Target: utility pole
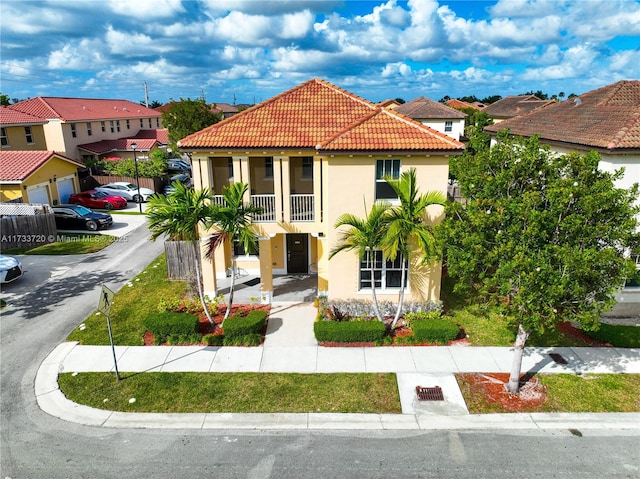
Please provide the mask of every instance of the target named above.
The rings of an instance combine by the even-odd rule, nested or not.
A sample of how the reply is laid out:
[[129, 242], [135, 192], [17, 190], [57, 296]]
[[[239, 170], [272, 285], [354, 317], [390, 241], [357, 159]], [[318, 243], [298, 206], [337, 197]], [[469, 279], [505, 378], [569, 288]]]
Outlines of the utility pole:
[[145, 106], [147, 109], [149, 104], [148, 93], [147, 83], [145, 80], [144, 84], [145, 102]]

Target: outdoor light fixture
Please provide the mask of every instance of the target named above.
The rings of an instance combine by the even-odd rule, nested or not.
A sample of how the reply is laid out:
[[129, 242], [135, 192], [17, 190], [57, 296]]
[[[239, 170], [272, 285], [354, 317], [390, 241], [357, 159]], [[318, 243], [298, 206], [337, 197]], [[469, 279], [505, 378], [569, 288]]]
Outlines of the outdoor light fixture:
[[138, 191], [138, 198], [139, 212], [142, 213], [142, 196], [140, 191], [139, 176], [139, 175], [136, 152], [137, 147], [137, 143], [133, 142], [131, 145], [132, 151], [133, 149], [134, 159], [135, 173], [137, 189]]

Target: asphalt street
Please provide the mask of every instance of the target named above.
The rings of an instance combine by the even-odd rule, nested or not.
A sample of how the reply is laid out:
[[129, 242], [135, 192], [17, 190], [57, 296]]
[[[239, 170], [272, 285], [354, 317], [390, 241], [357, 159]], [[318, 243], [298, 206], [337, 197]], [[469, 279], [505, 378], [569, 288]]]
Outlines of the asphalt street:
[[0, 447], [0, 479], [123, 478], [442, 478], [612, 478], [640, 478], [640, 437], [637, 430], [598, 429], [581, 431], [577, 429], [473, 431], [349, 431], [341, 430], [313, 431], [112, 429], [79, 425], [49, 416], [37, 407], [34, 392], [35, 375], [42, 361], [97, 305], [100, 283], [117, 290], [162, 252], [162, 242], [150, 243], [145, 227], [140, 227], [97, 254], [50, 259], [50, 267], [36, 257], [22, 257], [28, 272], [23, 286], [28, 285], [30, 291], [18, 290], [18, 282], [2, 290], [10, 305], [0, 315]]

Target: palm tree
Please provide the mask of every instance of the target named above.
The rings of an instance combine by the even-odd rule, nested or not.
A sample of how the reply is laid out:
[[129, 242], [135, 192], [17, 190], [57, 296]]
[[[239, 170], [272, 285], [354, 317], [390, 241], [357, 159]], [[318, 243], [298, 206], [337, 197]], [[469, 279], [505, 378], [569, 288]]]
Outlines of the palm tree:
[[439, 257], [437, 245], [432, 226], [427, 223], [427, 208], [431, 205], [444, 205], [446, 201], [445, 195], [440, 192], [435, 191], [419, 194], [415, 168], [411, 168], [409, 171], [402, 173], [399, 179], [385, 178], [398, 196], [400, 204], [391, 208], [389, 214], [389, 220], [386, 237], [383, 243], [383, 248], [388, 259], [394, 261], [399, 254], [402, 261], [400, 290], [397, 310], [390, 330], [394, 329], [401, 314], [404, 298], [406, 270], [406, 266], [409, 262], [411, 251], [417, 248], [422, 252], [422, 263], [430, 263]]
[[361, 261], [365, 258], [370, 269], [371, 279], [371, 288], [374, 312], [378, 320], [383, 321], [379, 308], [376, 294], [375, 283], [375, 260], [374, 253], [381, 245], [384, 237], [389, 205], [387, 202], [376, 202], [365, 219], [361, 219], [351, 214], [344, 214], [338, 217], [334, 227], [338, 228], [342, 226], [351, 226], [351, 229], [340, 234], [338, 241], [338, 245], [330, 251], [329, 259], [341, 251], [356, 250]]
[[164, 234], [171, 241], [185, 241], [192, 246], [196, 260], [196, 271], [198, 292], [205, 313], [210, 323], [215, 325], [206, 304], [202, 287], [200, 259], [198, 244], [200, 237], [199, 226], [207, 227], [210, 218], [215, 210], [212, 200], [213, 194], [209, 189], [199, 190], [192, 190], [179, 182], [175, 182], [175, 191], [168, 195], [154, 195], [150, 197], [146, 213], [149, 220], [149, 228], [151, 232], [151, 239], [155, 241], [160, 236]]
[[[261, 213], [262, 209], [244, 201], [244, 196], [248, 189], [248, 184], [237, 182], [223, 188], [222, 193], [224, 200], [224, 205], [216, 206], [207, 224], [219, 230], [210, 236], [206, 253], [206, 258], [211, 258], [216, 247], [228, 241], [233, 245], [236, 240], [248, 252], [254, 252], [257, 247], [255, 234], [251, 227], [253, 215]], [[226, 311], [223, 321], [227, 319], [232, 308], [236, 271], [236, 257], [232, 254], [232, 267], [230, 293]]]

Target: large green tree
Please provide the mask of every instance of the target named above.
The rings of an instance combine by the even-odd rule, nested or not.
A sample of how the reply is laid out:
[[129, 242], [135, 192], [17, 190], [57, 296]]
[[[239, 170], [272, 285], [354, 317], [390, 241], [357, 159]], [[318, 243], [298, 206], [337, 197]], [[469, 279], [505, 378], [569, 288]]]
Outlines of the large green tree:
[[371, 278], [371, 289], [374, 312], [379, 321], [383, 321], [378, 304], [375, 285], [376, 277], [374, 251], [381, 248], [385, 236], [388, 220], [389, 202], [376, 202], [365, 219], [346, 213], [337, 218], [334, 228], [339, 228], [343, 226], [351, 227], [338, 235], [338, 244], [330, 251], [329, 259], [342, 251], [357, 251], [361, 261], [366, 260]]
[[214, 323], [207, 306], [202, 288], [199, 241], [200, 237], [200, 227], [208, 229], [211, 219], [215, 214], [216, 207], [212, 202], [213, 194], [209, 189], [199, 190], [193, 190], [184, 186], [179, 182], [175, 182], [175, 191], [168, 195], [154, 195], [150, 197], [146, 211], [146, 215], [149, 221], [149, 228], [151, 232], [151, 239], [155, 241], [159, 237], [164, 235], [171, 241], [184, 241], [191, 245], [196, 259], [196, 277], [199, 296], [205, 313], [212, 326]]
[[600, 315], [614, 303], [614, 295], [634, 268], [633, 262], [626, 258], [628, 249], [637, 246], [636, 222], [638, 185], [628, 190], [618, 188], [613, 184], [623, 172], [609, 173], [598, 170], [599, 155], [595, 153], [558, 155], [541, 145], [536, 137], [528, 139], [515, 138], [502, 131], [496, 145], [453, 159], [451, 166], [467, 203], [450, 202], [446, 209], [446, 218], [439, 228], [448, 274], [456, 280], [455, 291], [474, 291], [479, 300], [498, 305], [517, 327], [514, 359], [507, 389], [514, 393], [518, 391], [523, 350], [529, 334], [555, 327], [559, 321], [575, 321], [586, 329], [597, 329]]
[[178, 151], [177, 142], [189, 135], [199, 131], [211, 125], [216, 123], [222, 119], [222, 114], [213, 112], [210, 106], [202, 99], [193, 100], [188, 98], [183, 100], [181, 97], [180, 101], [174, 101], [170, 103], [168, 108], [162, 113], [162, 122], [164, 127], [168, 129], [170, 147], [172, 151]]
[[431, 191], [424, 193], [419, 192], [415, 167], [411, 169], [401, 174], [400, 179], [386, 178], [386, 180], [398, 196], [399, 204], [391, 207], [389, 211], [388, 224], [383, 243], [383, 249], [385, 257], [393, 261], [400, 255], [401, 259], [401, 280], [397, 310], [390, 329], [393, 330], [401, 314], [404, 301], [406, 270], [407, 264], [411, 264], [411, 252], [419, 251], [423, 263], [432, 263], [439, 258], [439, 250], [434, 233], [434, 227], [429, 221], [428, 208], [433, 205], [444, 205], [447, 197], [439, 191]]
[[[256, 235], [252, 228], [253, 215], [261, 213], [262, 209], [244, 200], [248, 187], [247, 183], [237, 182], [223, 188], [222, 195], [224, 200], [222, 205], [218, 205], [214, 208], [210, 217], [210, 225], [216, 230], [209, 238], [206, 256], [212, 258], [215, 248], [227, 242], [233, 245], [236, 241], [243, 247], [246, 252], [255, 252], [257, 248], [257, 240]], [[231, 283], [229, 297], [224, 318], [225, 321], [230, 313], [233, 301], [236, 272], [236, 257], [232, 253]]]

